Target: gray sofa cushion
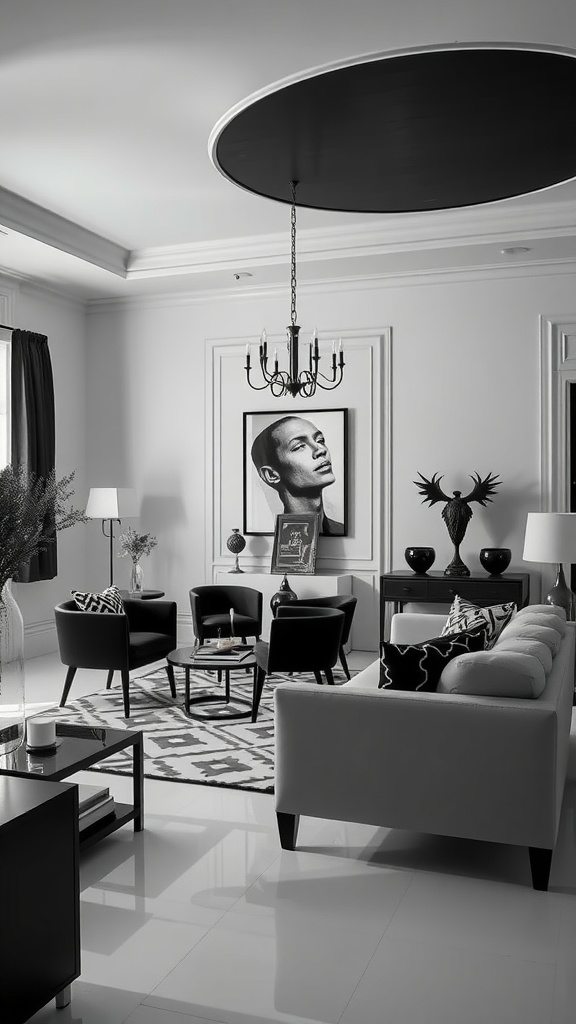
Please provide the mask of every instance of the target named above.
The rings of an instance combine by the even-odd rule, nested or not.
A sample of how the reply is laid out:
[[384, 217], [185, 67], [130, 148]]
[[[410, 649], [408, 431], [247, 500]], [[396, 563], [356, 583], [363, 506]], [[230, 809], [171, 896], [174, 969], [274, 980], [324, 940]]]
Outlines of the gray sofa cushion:
[[562, 634], [558, 629], [543, 625], [533, 624], [526, 620], [521, 619], [517, 622], [514, 620], [501, 632], [499, 642], [513, 638], [519, 638], [528, 640], [535, 639], [544, 643], [550, 648], [553, 658], [558, 653], [562, 640]]
[[443, 670], [437, 689], [437, 693], [449, 693], [470, 694], [494, 697], [505, 697], [529, 699], [536, 699], [543, 693], [546, 683], [546, 674], [540, 658], [519, 651], [496, 648], [490, 650], [480, 651], [463, 655], [452, 660]]
[[521, 653], [528, 654], [537, 658], [541, 663], [546, 675], [551, 671], [553, 661], [553, 657], [549, 646], [538, 640], [524, 637], [509, 637], [511, 638], [499, 639], [493, 649], [494, 652], [509, 651], [514, 651]]

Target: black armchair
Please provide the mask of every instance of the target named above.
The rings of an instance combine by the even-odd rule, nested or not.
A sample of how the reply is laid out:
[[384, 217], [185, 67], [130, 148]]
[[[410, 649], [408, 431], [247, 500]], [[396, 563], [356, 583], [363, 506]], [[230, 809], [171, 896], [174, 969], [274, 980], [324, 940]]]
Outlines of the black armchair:
[[340, 610], [344, 613], [344, 625], [342, 633], [339, 656], [342, 667], [348, 680], [351, 679], [344, 648], [348, 641], [355, 611], [357, 603], [357, 598], [350, 595], [333, 595], [318, 598], [306, 599], [301, 599], [291, 602], [291, 607], [302, 606], [318, 608], [334, 608]]
[[328, 683], [334, 684], [332, 669], [337, 663], [344, 624], [344, 613], [337, 609], [325, 608], [295, 607], [295, 602], [278, 607], [276, 617], [271, 621], [269, 643], [261, 641], [255, 644], [254, 653], [257, 664], [255, 683], [252, 721], [256, 721], [259, 704], [266, 675], [276, 672], [312, 672], [319, 684], [323, 683], [321, 672], [324, 672]]
[[[117, 614], [81, 611], [72, 599], [62, 603], [55, 608], [56, 625], [61, 661], [68, 666], [60, 707], [65, 705], [77, 668], [104, 669], [108, 672], [106, 687], [110, 688], [115, 670], [121, 673], [125, 718], [130, 717], [129, 689], [129, 672], [162, 659], [176, 647], [177, 607], [175, 602], [134, 600], [126, 599], [124, 603], [124, 612]], [[168, 663], [166, 667], [172, 698], [177, 697], [173, 667]]]
[[247, 636], [253, 636], [259, 639], [262, 631], [262, 614], [263, 596], [261, 592], [249, 587], [230, 585], [207, 585], [195, 587], [189, 591], [194, 633], [197, 640], [200, 644], [209, 638], [224, 637], [231, 636], [230, 608], [234, 613], [234, 635], [240, 636], [245, 643]]

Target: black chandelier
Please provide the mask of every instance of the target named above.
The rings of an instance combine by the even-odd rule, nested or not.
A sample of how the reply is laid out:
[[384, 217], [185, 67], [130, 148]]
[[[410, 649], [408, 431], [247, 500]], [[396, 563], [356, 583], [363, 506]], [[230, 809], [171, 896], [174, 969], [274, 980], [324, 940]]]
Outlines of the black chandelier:
[[319, 369], [320, 356], [317, 333], [315, 328], [310, 342], [307, 368], [300, 369], [299, 358], [299, 339], [300, 327], [296, 322], [296, 182], [291, 181], [291, 322], [287, 329], [288, 371], [280, 370], [276, 347], [273, 354], [273, 369], [268, 369], [268, 345], [265, 329], [262, 333], [259, 346], [259, 365], [264, 382], [261, 386], [253, 384], [250, 377], [251, 369], [250, 344], [246, 348], [246, 375], [249, 386], [255, 390], [263, 390], [269, 387], [273, 397], [282, 397], [289, 393], [293, 396], [312, 397], [318, 388], [325, 390], [334, 390], [343, 380], [344, 358], [341, 338], [336, 349], [336, 341], [332, 343], [331, 377], [325, 376]]

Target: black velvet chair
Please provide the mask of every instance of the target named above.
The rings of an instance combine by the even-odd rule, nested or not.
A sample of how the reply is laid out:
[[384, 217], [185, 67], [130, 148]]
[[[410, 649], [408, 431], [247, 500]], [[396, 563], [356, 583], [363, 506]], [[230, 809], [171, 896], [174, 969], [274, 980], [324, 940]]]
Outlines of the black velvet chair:
[[260, 641], [253, 647], [257, 664], [252, 721], [256, 721], [263, 685], [267, 675], [276, 672], [312, 672], [318, 684], [323, 684], [322, 673], [323, 671], [329, 684], [334, 684], [332, 669], [337, 664], [345, 618], [342, 610], [326, 608], [295, 607], [295, 602], [277, 607], [276, 617], [271, 621], [269, 642]]
[[[78, 608], [74, 600], [65, 601], [55, 608], [56, 627], [61, 661], [68, 666], [60, 707], [65, 705], [77, 668], [104, 669], [108, 672], [106, 687], [110, 688], [115, 670], [121, 672], [125, 718], [130, 718], [129, 685], [129, 672], [160, 660], [177, 647], [177, 604], [171, 601], [129, 599], [124, 601], [124, 612], [119, 614], [83, 611]], [[167, 663], [166, 668], [172, 697], [177, 698], [173, 667]]]
[[339, 654], [340, 661], [343, 669], [348, 680], [351, 679], [344, 648], [348, 642], [353, 619], [357, 603], [357, 598], [350, 595], [332, 595], [310, 599], [301, 599], [291, 602], [291, 606], [302, 606], [318, 608], [332, 608], [340, 610], [344, 613], [344, 623]]
[[262, 631], [262, 614], [263, 594], [251, 587], [228, 585], [204, 585], [193, 588], [189, 591], [194, 633], [198, 643], [202, 644], [206, 639], [231, 636], [230, 608], [234, 613], [234, 635], [241, 637], [245, 644], [247, 636], [253, 636], [259, 639]]

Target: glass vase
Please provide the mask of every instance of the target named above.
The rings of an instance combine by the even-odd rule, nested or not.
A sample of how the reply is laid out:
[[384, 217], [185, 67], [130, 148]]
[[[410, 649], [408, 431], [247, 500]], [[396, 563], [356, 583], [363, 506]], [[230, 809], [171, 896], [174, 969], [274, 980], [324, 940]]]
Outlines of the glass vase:
[[12, 580], [7, 580], [0, 593], [0, 758], [15, 751], [24, 741], [25, 723], [24, 647], [24, 623], [20, 609], [12, 592]]
[[130, 583], [130, 594], [141, 594], [143, 590], [143, 586], [144, 574], [142, 566], [139, 562], [133, 562]]

